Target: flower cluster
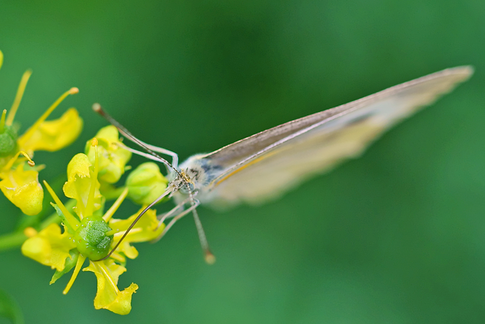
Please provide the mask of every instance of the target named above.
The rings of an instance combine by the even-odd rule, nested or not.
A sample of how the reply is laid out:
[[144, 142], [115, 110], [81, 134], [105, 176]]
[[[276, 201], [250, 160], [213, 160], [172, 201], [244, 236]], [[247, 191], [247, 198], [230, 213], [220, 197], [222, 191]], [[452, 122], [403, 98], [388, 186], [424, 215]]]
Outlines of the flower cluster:
[[[82, 270], [94, 272], [97, 279], [97, 292], [94, 302], [95, 309], [107, 309], [118, 314], [128, 314], [131, 309], [131, 297], [138, 287], [135, 283], [121, 291], [117, 286], [119, 276], [126, 271], [126, 260], [137, 258], [138, 252], [131, 243], [150, 241], [160, 236], [166, 225], [160, 223], [154, 210], [149, 210], [133, 228], [126, 234], [138, 213], [126, 219], [117, 219], [113, 217], [119, 206], [127, 196], [145, 206], [144, 202], [150, 194], [152, 189], [165, 190], [167, 180], [162, 176], [158, 167], [142, 165], [131, 173], [125, 186], [117, 188], [113, 184], [118, 181], [127, 168], [126, 164], [132, 156], [130, 152], [121, 147], [117, 128], [109, 125], [99, 131], [95, 138], [87, 142], [85, 153], [74, 155], [67, 168], [67, 180], [63, 187], [64, 196], [72, 199], [64, 205], [47, 182], [43, 182], [54, 201], [53, 206], [62, 221], [62, 227], [54, 222], [38, 232], [33, 231], [32, 235], [23, 244], [21, 250], [24, 255], [56, 270], [51, 280], [51, 284], [74, 268], [71, 278], [63, 292], [65, 294], [70, 290], [85, 261], [89, 259], [89, 265]], [[116, 199], [108, 210], [104, 211], [106, 200]], [[124, 239], [115, 251], [110, 252], [125, 234]]]
[[[31, 127], [19, 135], [19, 124], [14, 120], [31, 73], [30, 69], [23, 74], [13, 105], [9, 110], [0, 111], [0, 188], [6, 197], [26, 215], [37, 215], [33, 217], [24, 217], [20, 220], [16, 231], [0, 236], [0, 250], [22, 244], [21, 250], [24, 255], [55, 270], [50, 283], [54, 283], [65, 274], [73, 272], [63, 293], [67, 295], [81, 270], [95, 273], [97, 281], [97, 291], [94, 301], [95, 309], [107, 309], [118, 314], [128, 314], [131, 309], [131, 297], [138, 287], [134, 282], [122, 291], [117, 286], [119, 276], [126, 271], [127, 259], [135, 259], [139, 254], [133, 243], [151, 241], [160, 237], [166, 227], [153, 209], [147, 210], [147, 206], [167, 188], [167, 181], [155, 163], [144, 163], [130, 173], [123, 186], [116, 186], [122, 175], [131, 168], [127, 165], [132, 155], [120, 142], [118, 130], [112, 126], [103, 127], [86, 145], [85, 152], [74, 155], [67, 167], [67, 179], [62, 189], [66, 198], [64, 203], [47, 182], [43, 182], [53, 200], [51, 204], [55, 211], [50, 217], [46, 217], [46, 211], [42, 210], [43, 188], [38, 179], [39, 172], [44, 166], [35, 164], [32, 159], [35, 150], [56, 151], [72, 143], [81, 132], [83, 122], [74, 108], [69, 108], [59, 119], [46, 121], [50, 114], [67, 96], [78, 93], [78, 88], [72, 88], [59, 97]], [[118, 219], [113, 217], [121, 204], [127, 197], [141, 206], [140, 211], [126, 219]], [[134, 225], [141, 211], [146, 214]], [[0, 50], [0, 68], [3, 63], [3, 54]]]
[[[5, 109], [1, 112], [0, 123], [0, 188], [6, 197], [26, 215], [36, 215], [42, 210], [43, 190], [38, 180], [38, 172], [44, 166], [35, 166], [32, 159], [35, 150], [56, 151], [70, 144], [77, 138], [81, 131], [83, 122], [75, 108], [68, 109], [58, 120], [45, 121], [57, 106], [69, 95], [78, 93], [78, 88], [72, 88], [59, 97], [35, 123], [25, 132], [20, 136], [18, 135], [19, 125], [15, 123], [14, 119], [27, 84], [32, 72], [28, 70], [23, 75], [13, 104], [9, 112]], [[3, 54], [0, 50], [0, 68], [3, 62]]]

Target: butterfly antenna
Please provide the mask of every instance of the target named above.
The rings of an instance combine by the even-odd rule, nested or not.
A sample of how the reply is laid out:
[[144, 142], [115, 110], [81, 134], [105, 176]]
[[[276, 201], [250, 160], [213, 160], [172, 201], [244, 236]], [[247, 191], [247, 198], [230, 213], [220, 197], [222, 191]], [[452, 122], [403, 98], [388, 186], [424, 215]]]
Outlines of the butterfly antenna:
[[162, 199], [172, 192], [172, 190], [166, 190], [163, 194], [159, 196], [156, 200], [151, 203], [145, 208], [141, 211], [135, 219], [130, 225], [121, 238], [113, 248], [106, 256], [102, 258], [97, 260], [92, 260], [96, 262], [98, 261], [102, 261], [108, 258], [113, 254], [135, 225], [147, 211], [160, 201]]
[[[200, 243], [204, 254], [204, 258], [207, 264], [214, 264], [216, 260], [215, 256], [214, 255], [211, 251], [208, 243], [206, 235], [199, 217], [196, 209], [195, 207], [192, 211], [192, 212], [196, 226], [197, 231]], [[195, 201], [193, 193], [189, 190], [189, 195], [192, 206], [193, 205], [195, 204]]]
[[[158, 160], [177, 173], [181, 179], [186, 178], [166, 160], [161, 157], [141, 141], [133, 135], [128, 130], [105, 111], [104, 111], [99, 103], [95, 103], [92, 108], [95, 112], [99, 114], [120, 131], [120, 133], [134, 143], [141, 147]], [[200, 243], [204, 253], [205, 260], [208, 264], [212, 264], [216, 261], [215, 257], [210, 250], [208, 242], [201, 222], [195, 208], [192, 211], [198, 234]], [[171, 192], [172, 191], [168, 190], [144, 209], [136, 218], [128, 228], [113, 249], [105, 257], [94, 261], [101, 261], [106, 259], [111, 256], [142, 216], [154, 205]], [[189, 189], [189, 195], [192, 206], [196, 205], [193, 193]]]
[[121, 134], [127, 138], [134, 143], [141, 147], [154, 157], [160, 162], [164, 164], [169, 168], [174, 171], [180, 176], [181, 176], [180, 172], [175, 168], [165, 159], [161, 157], [156, 153], [148, 147], [141, 141], [137, 138], [128, 130], [110, 115], [106, 111], [102, 109], [101, 105], [99, 103], [95, 103], [92, 107], [93, 110], [104, 118], [119, 130]]

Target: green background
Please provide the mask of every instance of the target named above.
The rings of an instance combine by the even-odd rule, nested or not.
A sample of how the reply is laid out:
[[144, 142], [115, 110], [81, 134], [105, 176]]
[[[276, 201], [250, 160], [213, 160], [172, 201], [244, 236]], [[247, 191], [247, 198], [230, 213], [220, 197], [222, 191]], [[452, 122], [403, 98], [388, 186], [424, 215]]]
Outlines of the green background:
[[[21, 75], [27, 67], [34, 70], [17, 118], [27, 128], [60, 94], [72, 86], [80, 87], [80, 94], [68, 98], [53, 116], [58, 116], [69, 106], [77, 107], [86, 124], [80, 139], [72, 146], [54, 154], [36, 153], [36, 163], [49, 162], [40, 179], [51, 179], [64, 171], [69, 160], [99, 128], [107, 124], [89, 109], [94, 102], [99, 102], [140, 139], [178, 152], [182, 160], [194, 153], [210, 151], [266, 128], [368, 95], [393, 85], [451, 66], [471, 64], [477, 69], [474, 77], [447, 97], [389, 132], [358, 160], [350, 161], [331, 173], [309, 181], [280, 200], [259, 207], [241, 206], [224, 214], [201, 207], [199, 212], [217, 261], [212, 267], [204, 264], [192, 219], [182, 219], [160, 243], [139, 245], [140, 257], [128, 263], [128, 271], [119, 279], [121, 289], [136, 281], [140, 288], [133, 298], [131, 314], [125, 317], [92, 307], [97, 284], [92, 273], [82, 273], [67, 296], [61, 295], [68, 277], [49, 287], [52, 270], [20, 255], [18, 249], [0, 253], [0, 288], [10, 293], [20, 304], [27, 323], [305, 323], [485, 323], [485, 151], [484, 147], [485, 129], [485, 3], [481, 0], [449, 1], [432, 0], [390, 1], [281, 1], [101, 1], [38, 1], [26, 2], [3, 0], [0, 4], [0, 48], [6, 57], [0, 73], [0, 108], [10, 108]], [[18, 210], [1, 197], [0, 233], [7, 233], [15, 226]], [[119, 215], [131, 213], [135, 208], [129, 201]], [[144, 160], [133, 159], [133, 166]]]

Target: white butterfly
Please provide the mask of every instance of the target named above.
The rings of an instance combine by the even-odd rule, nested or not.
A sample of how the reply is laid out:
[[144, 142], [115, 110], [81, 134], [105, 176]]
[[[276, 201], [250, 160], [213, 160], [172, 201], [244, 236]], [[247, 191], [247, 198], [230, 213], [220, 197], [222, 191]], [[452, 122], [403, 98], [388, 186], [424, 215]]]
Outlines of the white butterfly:
[[[170, 151], [147, 144], [137, 139], [96, 104], [92, 108], [102, 115], [118, 128], [122, 134], [145, 149], [149, 153], [145, 153], [130, 149], [133, 152], [163, 163], [168, 167], [170, 183], [165, 193], [148, 207], [147, 210], [167, 195], [172, 195], [178, 205], [169, 212], [160, 216], [160, 222], [173, 217], [160, 237], [179, 219], [190, 212], [194, 214], [201, 244], [206, 254], [206, 259], [210, 264], [215, 260], [209, 249], [202, 227], [196, 212], [196, 207], [201, 203], [216, 206], [234, 205], [242, 202], [251, 203], [260, 203], [279, 196], [312, 176], [329, 171], [345, 159], [359, 156], [370, 143], [399, 121], [410, 116], [423, 107], [432, 104], [438, 97], [449, 92], [460, 83], [466, 81], [473, 73], [473, 67], [464, 66], [444, 70], [401, 84], [352, 102], [279, 125], [228, 145], [211, 153], [193, 155], [178, 166], [178, 156]], [[160, 157], [155, 152], [167, 154], [173, 157], [172, 164]]]

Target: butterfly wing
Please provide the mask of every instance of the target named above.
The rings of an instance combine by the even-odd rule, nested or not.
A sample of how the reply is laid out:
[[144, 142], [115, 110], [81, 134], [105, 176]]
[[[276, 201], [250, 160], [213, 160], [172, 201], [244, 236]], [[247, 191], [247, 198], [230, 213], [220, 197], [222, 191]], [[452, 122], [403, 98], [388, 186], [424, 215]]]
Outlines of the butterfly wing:
[[450, 91], [458, 84], [468, 79], [474, 71], [471, 67], [466, 66], [448, 69], [401, 84], [344, 105], [292, 121], [259, 133], [222, 148], [210, 154], [194, 156], [192, 162], [203, 166], [207, 174], [205, 185], [199, 188], [202, 203], [209, 202], [217, 206], [233, 205], [241, 202], [260, 203], [279, 196], [313, 175], [327, 172], [345, 159], [359, 156], [367, 146], [379, 137], [385, 131], [401, 120], [411, 115], [421, 108], [432, 103], [440, 96]]

